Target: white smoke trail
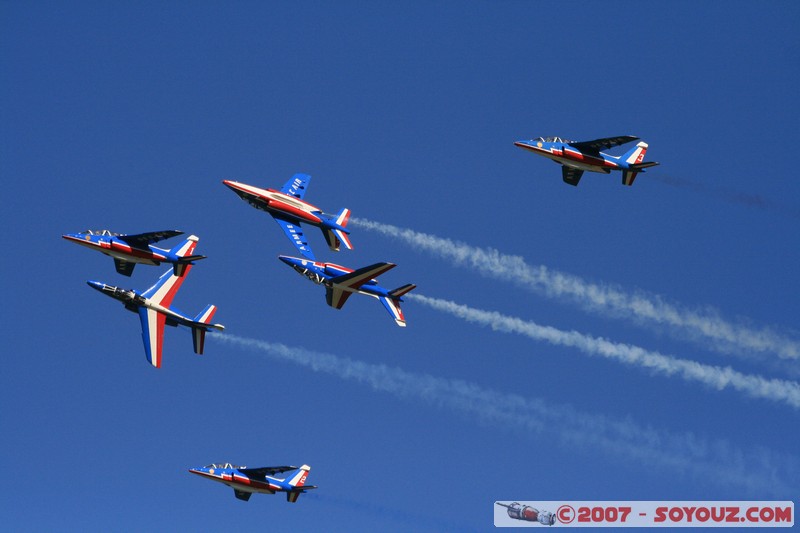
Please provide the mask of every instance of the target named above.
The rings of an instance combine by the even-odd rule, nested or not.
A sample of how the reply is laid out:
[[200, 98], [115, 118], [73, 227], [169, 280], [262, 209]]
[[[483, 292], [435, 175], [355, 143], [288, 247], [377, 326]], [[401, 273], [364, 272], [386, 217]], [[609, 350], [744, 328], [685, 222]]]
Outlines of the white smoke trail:
[[366, 384], [376, 391], [385, 392], [401, 398], [420, 400], [438, 407], [452, 409], [477, 418], [481, 422], [537, 435], [553, 434], [563, 442], [584, 449], [600, 448], [624, 461], [634, 460], [648, 467], [658, 466], [671, 471], [690, 472], [698, 479], [712, 480], [722, 486], [735, 485], [759, 494], [767, 493], [784, 495], [798, 489], [793, 485], [800, 476], [800, 465], [795, 457], [760, 448], [749, 452], [735, 449], [727, 441], [703, 439], [690, 433], [674, 434], [640, 426], [627, 419], [616, 420], [605, 416], [579, 413], [569, 406], [550, 405], [542, 400], [494, 391], [462, 380], [438, 378], [425, 374], [417, 374], [380, 364], [373, 364], [325, 353], [226, 334], [213, 333], [207, 336], [213, 340], [257, 351], [273, 358], [291, 362], [346, 380]]
[[631, 345], [613, 342], [603, 338], [589, 336], [575, 331], [565, 331], [494, 312], [481, 310], [449, 301], [410, 293], [406, 298], [422, 303], [432, 308], [472, 322], [491, 327], [495, 331], [520, 334], [535, 340], [544, 341], [556, 345], [574, 347], [587, 354], [601, 356], [627, 364], [643, 367], [655, 373], [670, 376], [676, 375], [687, 381], [699, 382], [719, 390], [730, 388], [756, 398], [762, 398], [784, 403], [796, 409], [800, 407], [800, 384], [791, 381], [765, 378], [758, 375], [743, 374], [728, 367], [719, 367], [666, 355]]
[[351, 224], [392, 237], [451, 261], [454, 265], [474, 268], [483, 276], [513, 282], [525, 288], [546, 294], [551, 297], [564, 297], [569, 298], [592, 310], [600, 310], [642, 321], [649, 321], [675, 329], [693, 338], [704, 338], [713, 342], [713, 348], [742, 353], [773, 353], [784, 359], [800, 359], [800, 341], [789, 338], [769, 328], [754, 329], [730, 323], [713, 310], [699, 312], [680, 308], [666, 302], [658, 295], [649, 295], [641, 292], [631, 293], [615, 286], [594, 284], [573, 275], [552, 270], [543, 265], [533, 266], [526, 263], [522, 257], [502, 254], [496, 249], [475, 247], [448, 239], [363, 219], [351, 218]]

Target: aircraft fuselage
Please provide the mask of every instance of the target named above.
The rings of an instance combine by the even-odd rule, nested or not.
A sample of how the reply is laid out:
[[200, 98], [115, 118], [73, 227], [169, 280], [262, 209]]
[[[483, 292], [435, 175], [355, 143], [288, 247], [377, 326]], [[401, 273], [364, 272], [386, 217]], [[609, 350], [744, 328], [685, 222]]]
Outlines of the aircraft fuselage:
[[287, 219], [295, 223], [306, 223], [316, 226], [323, 226], [323, 219], [319, 216], [322, 212], [319, 208], [295, 197], [273, 189], [265, 189], [233, 181], [225, 180], [223, 183], [230, 188], [253, 207], [267, 212], [272, 215]]
[[[316, 284], [322, 284], [328, 286], [332, 285], [331, 280], [336, 277], [351, 273], [355, 270], [334, 263], [318, 262], [305, 259], [283, 256], [278, 256], [283, 262], [293, 267], [297, 272], [306, 277]], [[371, 279], [356, 289], [345, 286], [340, 288], [346, 292], [362, 294], [377, 298], [388, 295], [388, 290], [378, 285], [376, 279]]]
[[563, 143], [548, 143], [544, 142], [528, 143], [519, 141], [514, 143], [517, 146], [550, 159], [560, 164], [586, 171], [601, 173], [610, 173], [611, 170], [619, 170], [622, 168], [627, 168], [627, 165], [622, 166], [618, 160], [612, 156], [600, 152], [597, 156], [584, 153]]
[[144, 297], [132, 290], [124, 289], [95, 281], [89, 281], [87, 284], [106, 295], [118, 300], [122, 302], [129, 311], [138, 312], [138, 308], [142, 307], [164, 315], [173, 322], [188, 325], [195, 323], [192, 319], [175, 312], [168, 308], [156, 303], [152, 300]]
[[170, 260], [169, 251], [153, 246], [148, 246], [148, 249], [132, 247], [125, 242], [112, 236], [85, 235], [81, 236], [71, 234], [63, 235], [64, 239], [87, 247], [101, 252], [116, 259], [150, 265], [160, 265], [161, 262]]

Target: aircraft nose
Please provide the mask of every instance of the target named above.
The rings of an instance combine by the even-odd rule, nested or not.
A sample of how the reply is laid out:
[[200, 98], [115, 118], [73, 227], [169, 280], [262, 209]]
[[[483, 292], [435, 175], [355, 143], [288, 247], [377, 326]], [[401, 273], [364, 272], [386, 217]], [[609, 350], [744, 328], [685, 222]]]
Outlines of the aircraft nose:
[[291, 256], [279, 255], [279, 259], [283, 262], [288, 265], [293, 266], [297, 264], [297, 259]]
[[86, 283], [91, 287], [99, 291], [103, 291], [106, 285], [104, 283], [96, 281], [91, 281], [91, 280]]
[[239, 183], [231, 180], [224, 180], [221, 182], [232, 190], [236, 192], [240, 191]]

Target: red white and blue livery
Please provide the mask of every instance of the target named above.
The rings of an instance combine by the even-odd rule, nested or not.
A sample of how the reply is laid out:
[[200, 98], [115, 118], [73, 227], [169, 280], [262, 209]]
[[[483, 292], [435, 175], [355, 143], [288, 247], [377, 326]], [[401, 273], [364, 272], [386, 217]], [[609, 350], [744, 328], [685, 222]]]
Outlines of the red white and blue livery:
[[562, 165], [562, 177], [564, 182], [577, 187], [584, 171], [588, 171], [608, 174], [613, 170], [622, 172], [622, 183], [628, 186], [632, 185], [638, 173], [643, 172], [645, 168], [660, 164], [656, 162], [644, 162], [644, 157], [648, 147], [648, 143], [640, 142], [633, 148], [621, 156], [614, 156], [603, 153], [600, 149], [607, 149], [638, 140], [636, 136], [620, 136], [589, 141], [576, 142], [556, 137], [551, 137], [515, 142], [516, 146], [550, 159], [557, 163]]
[[348, 249], [353, 249], [349, 237], [349, 232], [346, 228], [351, 212], [345, 208], [336, 215], [325, 215], [319, 208], [304, 201], [303, 199], [311, 178], [308, 174], [297, 173], [279, 191], [261, 188], [225, 179], [223, 183], [251, 205], [270, 214], [283, 230], [288, 238], [305, 257], [315, 261], [315, 257], [302, 231], [301, 224], [315, 225], [321, 229], [330, 249], [338, 252], [342, 243]]
[[326, 290], [326, 298], [328, 305], [336, 309], [341, 309], [351, 294], [358, 293], [378, 298], [398, 326], [405, 327], [406, 321], [400, 306], [403, 296], [415, 288], [415, 284], [407, 284], [392, 290], [388, 290], [378, 285], [376, 278], [396, 266], [392, 263], [382, 262], [355, 270], [331, 263], [318, 262], [305, 259], [281, 255], [279, 259], [316, 284], [323, 285]]
[[66, 234], [61, 236], [66, 240], [77, 243], [105, 254], [113, 258], [117, 272], [130, 277], [137, 263], [157, 266], [164, 262], [172, 263], [175, 274], [181, 277], [185, 272], [187, 266], [198, 260], [206, 258], [203, 255], [191, 255], [199, 238], [192, 234], [180, 244], [170, 249], [164, 249], [151, 245], [155, 242], [183, 234], [183, 232], [176, 230], [169, 230], [130, 235], [112, 232], [108, 230], [88, 230], [84, 232]]
[[[236, 498], [248, 502], [253, 493], [272, 494], [279, 492], [285, 492], [289, 502], [296, 502], [300, 494], [318, 487], [306, 484], [307, 477], [311, 466], [305, 465], [300, 467], [292, 466], [284, 466], [249, 468], [228, 463], [216, 463], [202, 467], [192, 468], [188, 471], [206, 479], [210, 479], [232, 487]], [[283, 479], [273, 477], [280, 473], [297, 471], [293, 474]]]
[[212, 324], [211, 321], [217, 309], [215, 305], [209, 305], [193, 318], [182, 314], [170, 308], [173, 299], [192, 266], [186, 265], [183, 277], [175, 275], [172, 269], [165, 271], [154, 286], [141, 293], [131, 289], [125, 289], [95, 281], [87, 281], [88, 285], [106, 295], [121, 301], [127, 310], [138, 313], [141, 321], [143, 341], [147, 360], [156, 368], [160, 368], [162, 360], [164, 325], [174, 326], [183, 325], [192, 328], [194, 352], [201, 355], [204, 350], [205, 333], [213, 329], [222, 331], [225, 327], [220, 324]]

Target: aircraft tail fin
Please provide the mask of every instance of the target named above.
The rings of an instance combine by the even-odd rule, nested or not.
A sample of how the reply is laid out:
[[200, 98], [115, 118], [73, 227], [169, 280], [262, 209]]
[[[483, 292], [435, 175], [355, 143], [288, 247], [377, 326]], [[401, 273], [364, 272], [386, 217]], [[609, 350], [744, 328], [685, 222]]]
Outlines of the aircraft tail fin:
[[626, 153], [620, 158], [628, 164], [636, 164], [642, 162], [645, 154], [649, 145], [644, 142], [639, 142], [636, 146]]
[[294, 488], [300, 488], [304, 486], [307, 478], [308, 472], [310, 471], [311, 467], [305, 464], [294, 474], [294, 475], [291, 479], [287, 480], [289, 485]]
[[628, 165], [628, 169], [623, 170], [622, 175], [622, 184], [631, 186], [639, 172], [644, 172], [645, 168], [651, 167], [660, 164], [656, 162], [644, 162], [643, 160], [647, 150], [648, 144], [644, 142], [639, 142], [633, 149], [621, 157]]
[[342, 242], [348, 250], [352, 250], [353, 248], [348, 235], [349, 232], [345, 229], [347, 225], [351, 213], [349, 209], [345, 208], [334, 218], [330, 219], [331, 227], [323, 227], [323, 233], [329, 246], [332, 251], [339, 251]]
[[173, 264], [174, 275], [181, 277], [187, 273], [191, 264], [195, 261], [206, 258], [206, 256], [200, 255], [192, 255], [199, 239], [196, 235], [191, 235], [180, 244], [169, 250], [170, 254], [178, 258], [177, 262]]
[[309, 489], [318, 488], [315, 486], [309, 485], [305, 485], [306, 480], [311, 467], [307, 465], [303, 465], [293, 477], [287, 481], [291, 488], [291, 489], [287, 491], [287, 501], [292, 503], [296, 502], [300, 494]]
[[198, 326], [192, 326], [194, 352], [198, 354], [203, 354], [204, 350], [204, 344], [206, 331], [210, 328], [222, 330], [225, 328], [220, 324], [212, 324], [210, 323], [217, 310], [217, 306], [209, 304], [194, 318], [194, 322], [198, 324], [208, 324], [208, 327]]
[[388, 293], [394, 299], [398, 299], [409, 292], [417, 287], [415, 284], [407, 284], [393, 290]]

